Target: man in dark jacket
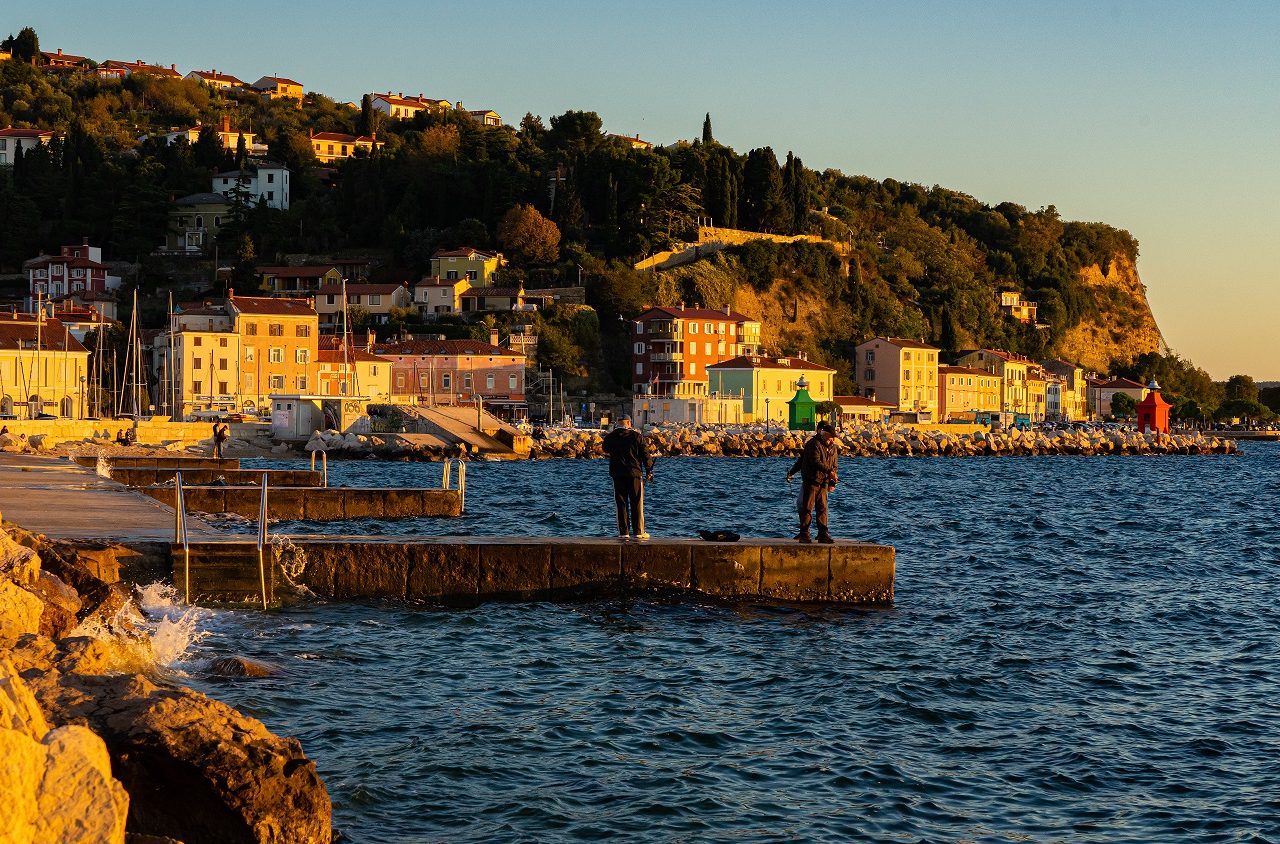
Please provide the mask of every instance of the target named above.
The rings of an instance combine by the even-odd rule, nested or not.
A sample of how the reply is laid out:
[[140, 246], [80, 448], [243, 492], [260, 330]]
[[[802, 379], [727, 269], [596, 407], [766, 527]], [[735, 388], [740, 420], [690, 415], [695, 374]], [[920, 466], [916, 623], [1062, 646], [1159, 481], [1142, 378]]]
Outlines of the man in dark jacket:
[[835, 436], [834, 428], [826, 421], [818, 424], [816, 433], [805, 445], [801, 454], [785, 477], [789, 482], [798, 471], [802, 479], [802, 490], [797, 503], [800, 525], [800, 531], [796, 538], [800, 543], [811, 543], [812, 539], [810, 534], [811, 512], [815, 513], [818, 531], [817, 542], [829, 544], [835, 542], [828, 531], [827, 518], [828, 512], [827, 501], [828, 491], [836, 486], [838, 479], [837, 469], [838, 453], [834, 440]]
[[630, 417], [624, 416], [619, 420], [619, 424], [603, 440], [603, 448], [609, 459], [609, 470], [614, 488], [618, 530], [618, 535], [623, 538], [649, 539], [644, 526], [643, 503], [644, 480], [653, 481], [653, 458], [649, 452], [646, 438], [641, 432], [633, 429]]

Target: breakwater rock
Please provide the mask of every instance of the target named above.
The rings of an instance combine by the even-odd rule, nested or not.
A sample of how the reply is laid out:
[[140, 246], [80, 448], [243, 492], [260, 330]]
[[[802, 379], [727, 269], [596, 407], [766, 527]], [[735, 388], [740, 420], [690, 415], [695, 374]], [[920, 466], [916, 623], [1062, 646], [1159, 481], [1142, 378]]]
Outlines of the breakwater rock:
[[52, 543], [7, 524], [0, 531], [0, 755], [0, 827], [15, 841], [88, 841], [165, 840], [193, 844], [204, 842], [292, 842], [326, 844], [332, 840], [330, 799], [315, 768], [295, 739], [276, 737], [259, 722], [192, 690], [170, 685], [160, 678], [154, 643], [128, 590], [109, 578], [113, 566], [104, 564], [102, 549], [90, 549], [82, 561], [72, 543]]
[[[1229, 454], [1237, 452], [1235, 441], [1202, 434], [1170, 434], [1115, 430], [1005, 431], [964, 434], [891, 425], [874, 424], [843, 429], [836, 437], [841, 455], [853, 457], [924, 456], [970, 457], [983, 456]], [[757, 457], [798, 455], [811, 432], [682, 426], [653, 428], [647, 432], [651, 450], [658, 456], [734, 456]], [[603, 458], [603, 431], [569, 429], [548, 431], [534, 444], [534, 456], [541, 458]]]

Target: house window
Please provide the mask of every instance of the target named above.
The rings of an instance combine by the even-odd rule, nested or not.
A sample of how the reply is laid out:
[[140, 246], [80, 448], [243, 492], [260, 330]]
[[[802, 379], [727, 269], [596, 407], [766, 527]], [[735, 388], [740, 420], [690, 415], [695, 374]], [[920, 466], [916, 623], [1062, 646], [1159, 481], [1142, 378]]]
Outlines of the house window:
[[459, 280], [459, 272], [455, 270], [450, 270], [446, 272], [446, 280]]
[[418, 374], [419, 386], [421, 388], [426, 388], [430, 386], [429, 379], [429, 372], [422, 372]]
[[274, 191], [267, 191], [266, 200], [270, 201], [274, 200]]
[[469, 371], [468, 373], [463, 373], [463, 389], [470, 390], [472, 387], [472, 375]]
[[309, 349], [297, 349], [295, 353], [295, 361], [299, 364], [307, 364], [309, 361]]
[[474, 281], [478, 279], [478, 272], [474, 270], [470, 270], [466, 272], [466, 278], [471, 281]]
[[369, 298], [369, 306], [375, 306], [380, 305], [380, 295], [375, 294], [371, 294]]
[[228, 339], [222, 336], [219, 340], [219, 348], [227, 348], [228, 344]]
[[710, 342], [704, 342], [704, 354], [707, 356], [711, 356], [712, 352], [712, 346]]
[[246, 335], [251, 336], [257, 336], [257, 323], [250, 322], [245, 324], [245, 331]]
[[336, 298], [334, 294], [326, 294], [326, 304], [330, 306], [335, 305]]
[[402, 392], [405, 386], [405, 374], [402, 372], [396, 374], [395, 381], [396, 379], [396, 386], [397, 392]]
[[228, 382], [224, 381], [218, 382], [219, 386], [219, 395], [229, 395]]
[[691, 376], [697, 374], [697, 364], [691, 362], [689, 365], [689, 373]]
[[267, 174], [267, 182], [270, 183], [274, 183], [274, 173], [271, 173]]
[[301, 392], [305, 392], [308, 388], [308, 379], [306, 375], [300, 375], [296, 377], [297, 389]]
[[491, 391], [495, 388], [495, 377], [493, 373], [488, 373], [486, 376], [486, 390]]
[[192, 368], [198, 370], [203, 368], [203, 362], [201, 358], [194, 358], [192, 362]]
[[192, 345], [199, 348], [202, 344], [202, 337], [198, 336], [193, 337]]
[[271, 347], [269, 350], [269, 363], [283, 363], [284, 359], [284, 349], [281, 347]]
[[283, 375], [272, 375], [270, 378], [270, 388], [276, 390], [280, 390], [284, 388], [285, 378]]
[[283, 324], [271, 323], [269, 326], [269, 335], [274, 337], [283, 336]]
[[911, 362], [912, 356], [910, 351], [904, 351], [902, 355], [902, 360], [906, 362]]
[[635, 333], [640, 334], [644, 333], [644, 324], [639, 322], [635, 323]]
[[689, 334], [698, 334], [698, 323], [690, 323], [689, 328]]
[[634, 344], [634, 353], [638, 355], [643, 355], [645, 352], [645, 344], [642, 342], [638, 342]]
[[642, 376], [644, 367], [643, 363], [639, 362], [635, 362], [635, 373]]
[[222, 371], [227, 370], [228, 366], [228, 360], [225, 358], [219, 358], [218, 361], [218, 369]]
[[448, 390], [451, 389], [451, 373], [443, 373], [441, 379], [441, 383], [444, 390]]
[[911, 370], [903, 370], [903, 382], [911, 382]]
[[508, 381], [509, 390], [514, 391], [517, 389], [517, 374], [509, 374]]
[[192, 390], [193, 394], [198, 395], [202, 394], [202, 381], [192, 381]]
[[297, 325], [295, 329], [295, 337], [309, 337], [310, 331], [309, 325]]
[[245, 346], [245, 360], [252, 363], [255, 359], [255, 348], [252, 346]]

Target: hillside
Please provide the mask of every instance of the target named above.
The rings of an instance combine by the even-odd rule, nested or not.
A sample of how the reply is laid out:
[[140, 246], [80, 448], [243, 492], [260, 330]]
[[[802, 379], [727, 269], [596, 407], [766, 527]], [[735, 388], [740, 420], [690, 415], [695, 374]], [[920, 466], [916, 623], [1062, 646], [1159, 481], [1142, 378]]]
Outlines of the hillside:
[[[1103, 223], [1062, 221], [1053, 205], [1034, 211], [1009, 202], [990, 206], [956, 190], [808, 168], [791, 152], [781, 162], [768, 145], [741, 153], [715, 140], [709, 116], [697, 139], [652, 147], [608, 133], [594, 111], [569, 111], [548, 120], [527, 113], [516, 125], [487, 125], [461, 109], [426, 111], [400, 121], [364, 105], [355, 109], [312, 91], [300, 103], [263, 99], [250, 91], [213, 91], [194, 80], [156, 78], [138, 72], [122, 80], [100, 79], [92, 69], [59, 71], [9, 60], [0, 64], [0, 127], [37, 127], [61, 134], [0, 171], [0, 273], [17, 271], [25, 259], [87, 237], [112, 261], [129, 261], [143, 295], [213, 276], [213, 256], [234, 267], [237, 285], [252, 281], [254, 264], [339, 255], [368, 256], [385, 278], [419, 278], [437, 248], [501, 248], [513, 260], [501, 281], [547, 287], [583, 283], [598, 324], [569, 311], [536, 317], [550, 341], [541, 345], [539, 364], [602, 389], [629, 388], [626, 323], [646, 302], [728, 304], [763, 321], [766, 344], [778, 350], [803, 350], [849, 374], [855, 345], [876, 334], [923, 338], [949, 351], [982, 344], [1040, 357], [1056, 355], [1102, 370], [1160, 348], [1160, 336], [1136, 271], [1139, 244], [1128, 232]], [[252, 127], [271, 157], [293, 172], [291, 208], [235, 207], [203, 256], [182, 259], [189, 267], [151, 253], [165, 236], [172, 197], [209, 190], [212, 174], [244, 163], [244, 149], [224, 149], [212, 128], [226, 118], [234, 127]], [[738, 241], [711, 256], [654, 273], [633, 270], [698, 240], [709, 219], [720, 230], [764, 233], [796, 242]], [[313, 153], [310, 132], [376, 133], [382, 149], [322, 164]], [[999, 296], [1006, 291], [1038, 303], [1038, 326], [1020, 323], [1000, 311]], [[159, 136], [173, 127], [206, 126], [196, 142], [166, 145]], [[539, 233], [535, 244], [504, 221], [520, 207]]]

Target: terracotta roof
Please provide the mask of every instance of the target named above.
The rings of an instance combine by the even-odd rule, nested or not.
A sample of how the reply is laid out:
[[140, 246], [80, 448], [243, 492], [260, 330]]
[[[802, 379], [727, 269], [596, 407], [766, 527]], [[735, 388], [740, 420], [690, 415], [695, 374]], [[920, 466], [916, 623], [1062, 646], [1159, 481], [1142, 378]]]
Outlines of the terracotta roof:
[[1092, 381], [1091, 383], [1098, 387], [1105, 389], [1146, 389], [1145, 385], [1139, 383], [1126, 378], [1117, 378], [1104, 382]]
[[0, 129], [0, 137], [29, 138], [39, 139], [40, 138], [52, 138], [55, 133], [49, 130], [43, 130], [31, 128], [16, 128], [11, 127]]
[[884, 341], [891, 345], [905, 349], [919, 349], [935, 351], [941, 351], [938, 348], [923, 342], [904, 338], [882, 337], [878, 337], [873, 339]]
[[181, 77], [175, 66], [167, 67], [142, 62], [140, 59], [133, 62], [126, 62], [115, 60], [106, 60], [101, 66], [108, 69], [124, 69], [158, 76], [175, 77]]
[[819, 364], [797, 357], [774, 358], [765, 356], [739, 356], [711, 365], [707, 369], [719, 368], [728, 369], [781, 369], [835, 372], [833, 368]]
[[[347, 283], [346, 288], [347, 295], [391, 294], [405, 287], [401, 284], [391, 283], [382, 284], [369, 283]], [[317, 291], [317, 295], [341, 295], [343, 288], [340, 284], [329, 283], [320, 287]]]
[[467, 340], [413, 340], [390, 343], [375, 344], [373, 350], [377, 355], [424, 356], [472, 355], [524, 357], [520, 354], [482, 341], [466, 339]]
[[994, 373], [988, 370], [962, 366], [956, 366], [942, 365], [937, 368], [940, 375], [949, 374], [979, 375], [989, 377], [994, 377]]
[[311, 135], [309, 139], [314, 140], [333, 141], [350, 144], [361, 143], [383, 143], [370, 136], [358, 136], [332, 132], [319, 132]]
[[212, 205], [223, 205], [230, 208], [230, 203], [227, 197], [221, 194], [207, 192], [188, 195], [175, 200], [173, 204], [179, 206]]
[[290, 85], [302, 87], [302, 83], [287, 78], [274, 76], [265, 76], [258, 80], [258, 82], [267, 81], [277, 84]]
[[117, 300], [113, 292], [105, 290], [80, 290], [65, 294], [56, 301], [60, 301], [64, 299], [68, 300], [76, 298], [86, 302], [98, 301], [101, 302], [116, 302]]
[[680, 319], [697, 320], [716, 320], [738, 322], [758, 322], [758, 321], [737, 312], [704, 308], [677, 308], [661, 306], [656, 306], [648, 309], [637, 317], [637, 321], [643, 321], [658, 316]]
[[41, 55], [48, 61], [62, 61], [76, 63], [83, 63], [88, 61], [87, 57], [63, 53], [60, 49], [56, 52], [49, 52], [41, 51]]
[[979, 352], [1011, 362], [1024, 363], [1032, 363], [1031, 359], [1025, 356], [1019, 354], [997, 349], [977, 349], [975, 350], [963, 350], [958, 353], [958, 357], [962, 357]]
[[836, 395], [832, 400], [839, 405], [847, 407], [897, 407], [897, 405], [891, 402], [880, 401], [862, 396], [842, 396]]
[[84, 257], [50, 256], [41, 256], [41, 257], [24, 262], [23, 269], [46, 268], [52, 265], [56, 265], [74, 268], [97, 269], [106, 269], [106, 265]]
[[316, 312], [307, 300], [302, 299], [236, 296], [232, 295], [228, 300], [235, 310], [241, 313], [252, 314], [292, 316], [315, 316]]
[[464, 297], [519, 297], [523, 291], [523, 288], [495, 287], [474, 287], [460, 294]]
[[[368, 352], [362, 349], [348, 348], [345, 359], [346, 363], [363, 362], [381, 363], [386, 361], [377, 355]], [[344, 362], [343, 352], [339, 349], [318, 349], [316, 359], [318, 363], [340, 364]]]
[[217, 72], [212, 70], [208, 71], [195, 70], [191, 72], [198, 77], [205, 80], [228, 82], [239, 85], [245, 85], [246, 83], [234, 76]]
[[431, 258], [454, 257], [460, 257], [471, 258], [474, 256], [479, 256], [486, 259], [492, 259], [500, 257], [500, 253], [495, 253], [473, 248], [464, 247], [451, 250], [439, 250], [432, 255]]
[[0, 349], [10, 349], [35, 348], [31, 344], [35, 343], [39, 334], [40, 350], [47, 351], [87, 352], [87, 349], [68, 332], [63, 324], [58, 319], [45, 319], [42, 327], [38, 327], [34, 315], [24, 315], [28, 319], [16, 319], [12, 317], [0, 317]]
[[332, 265], [306, 265], [304, 266], [261, 266], [255, 267], [255, 272], [262, 275], [272, 275], [291, 278], [305, 278], [319, 277], [337, 268]]

